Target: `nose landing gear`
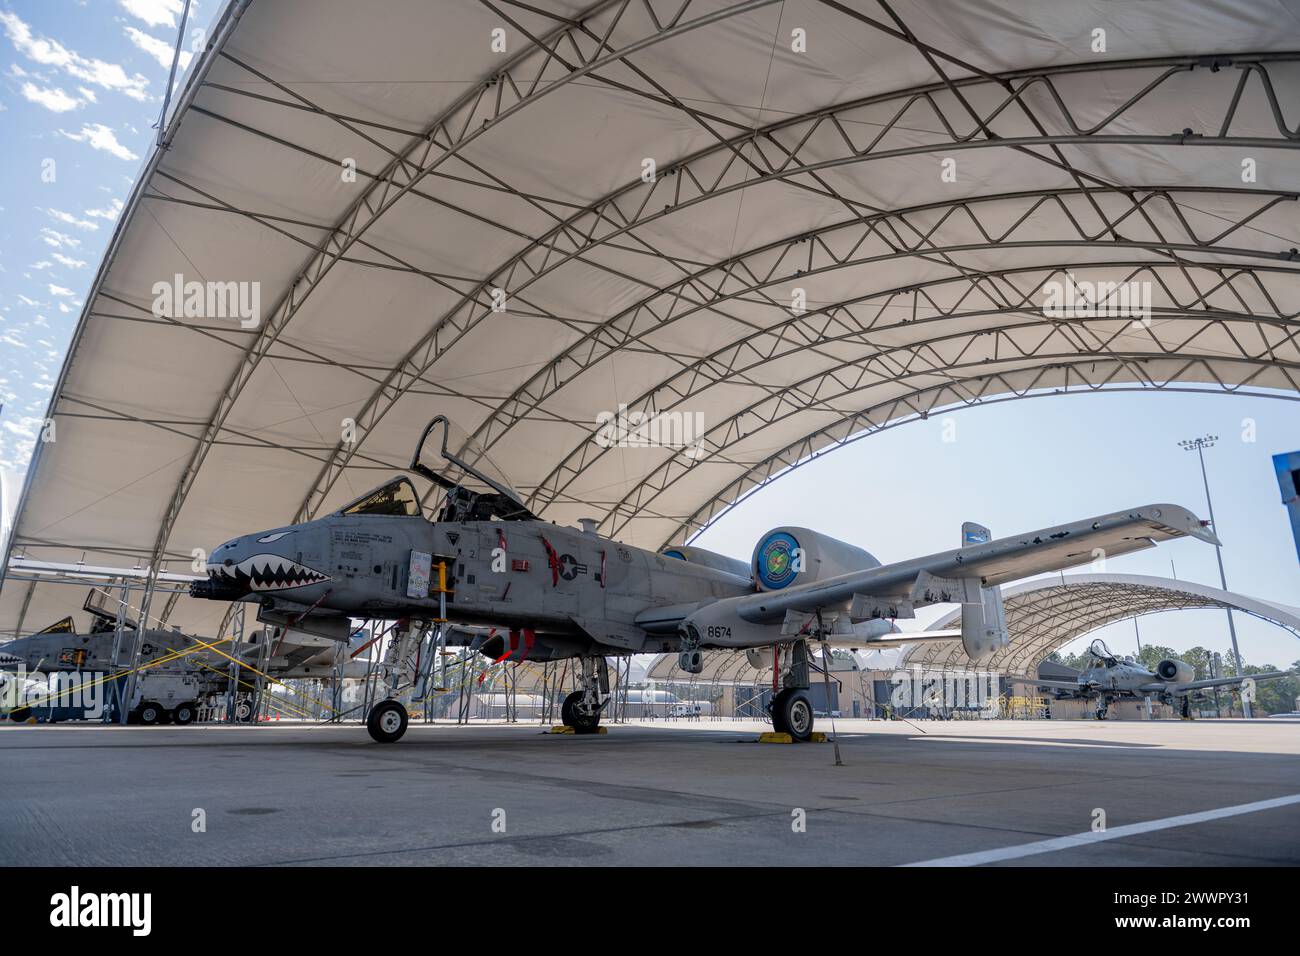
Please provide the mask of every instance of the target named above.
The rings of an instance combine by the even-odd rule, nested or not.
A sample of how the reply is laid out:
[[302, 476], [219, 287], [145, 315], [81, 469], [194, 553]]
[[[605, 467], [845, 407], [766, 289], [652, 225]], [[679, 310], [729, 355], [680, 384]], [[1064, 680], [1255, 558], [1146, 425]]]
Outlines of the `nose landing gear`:
[[380, 743], [394, 743], [403, 736], [408, 726], [408, 715], [404, 706], [396, 700], [385, 700], [373, 707], [367, 719], [367, 729], [372, 739]]
[[561, 708], [561, 719], [564, 726], [572, 728], [575, 734], [591, 734], [597, 732], [602, 711], [609, 698], [609, 679], [606, 659], [602, 656], [598, 658], [583, 658], [581, 678], [582, 689], [571, 693], [565, 698]]

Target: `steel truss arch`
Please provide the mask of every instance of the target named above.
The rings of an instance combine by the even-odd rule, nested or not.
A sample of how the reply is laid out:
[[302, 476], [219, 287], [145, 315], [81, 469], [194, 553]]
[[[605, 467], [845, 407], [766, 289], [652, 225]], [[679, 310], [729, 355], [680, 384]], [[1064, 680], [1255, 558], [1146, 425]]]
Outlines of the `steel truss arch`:
[[[261, 329], [231, 378], [173, 494], [157, 536], [154, 555], [162, 553], [200, 467], [228, 415], [264, 356], [327, 273], [388, 209], [442, 163], [499, 123], [572, 81], [663, 40], [768, 4], [776, 0], [743, 0], [733, 6], [708, 12], [693, 20], [682, 20], [693, 0], [682, 2], [666, 23], [660, 21], [647, 0], [641, 5], [650, 12], [650, 28], [646, 34], [629, 40], [620, 48], [613, 47], [609, 39], [631, 5], [628, 0], [598, 0], [575, 20], [566, 21], [510, 59], [506, 65], [462, 95], [388, 163], [377, 179], [347, 210], [272, 309], [272, 317]], [[602, 35], [594, 36], [587, 26], [604, 14], [611, 15]], [[566, 43], [574, 64], [558, 51]], [[559, 75], [548, 79], [548, 70], [559, 63]]]
[[[1030, 315], [1034, 320], [945, 335], [942, 331], [879, 353], [916, 352], [952, 339], [966, 339], [972, 342], [985, 335], [997, 337], [1038, 329], [1061, 330], [1077, 335], [1080, 328], [1056, 319], [1044, 320], [1041, 308], [1030, 298], [1042, 285], [1071, 267], [1047, 264], [985, 274], [982, 278], [996, 277], [1005, 280], [1004, 292], [1014, 290], [1019, 298], [1003, 297], [1000, 301], [985, 293], [978, 305], [967, 306], [968, 292], [950, 309], [939, 308], [926, 294], [937, 286], [969, 281], [963, 276], [948, 277], [915, 286], [876, 291], [781, 321], [686, 364], [666, 379], [626, 403], [629, 412], [655, 413], [677, 408], [716, 385], [739, 379], [747, 381], [746, 373], [770, 361], [814, 346], [858, 339], [871, 349], [871, 336], [890, 336], [906, 330], [981, 316]], [[1217, 264], [1109, 261], [1095, 265], [1102, 269], [1129, 268], [1121, 282], [1148, 273], [1167, 294], [1174, 306], [1153, 308], [1153, 314], [1170, 319], [1186, 319], [1202, 326], [1176, 338], [1184, 349], [1207, 330], [1226, 322], [1276, 326], [1280, 332], [1279, 342], [1266, 343], [1261, 355], [1250, 354], [1242, 347], [1239, 359], [1270, 363], [1277, 348], [1300, 339], [1299, 311], [1284, 314], [1274, 301], [1274, 315], [1226, 311], [1211, 307], [1207, 298], [1243, 276], [1258, 284], [1259, 276], [1254, 270], [1225, 268]], [[597, 429], [593, 421], [591, 431], [566, 454], [530, 495], [530, 504], [539, 508], [561, 497], [570, 482], [609, 450], [593, 441]], [[1218, 285], [1182, 304], [1158, 272], [1165, 270], [1204, 270], [1218, 277]], [[896, 300], [925, 295], [934, 314], [883, 323], [877, 321]], [[871, 319], [858, 319], [849, 307], [883, 299]], [[870, 352], [820, 373], [833, 375], [876, 355]], [[1037, 280], [1018, 290], [1010, 277], [1025, 274]], [[1269, 272], [1300, 278], [1300, 270], [1269, 266]], [[1154, 347], [1147, 358], [1168, 358], [1153, 337]], [[791, 385], [789, 390], [799, 390], [816, 375]], [[824, 317], [820, 324], [805, 329], [818, 315]], [[1114, 318], [1096, 317], [1087, 321], [1114, 322]], [[1008, 340], [1013, 353], [1021, 346]], [[1020, 358], [1033, 358], [1033, 353], [1021, 353]], [[1102, 338], [1094, 346], [1104, 348]], [[926, 370], [938, 374], [938, 366]], [[1239, 292], [1233, 296], [1244, 303]]]
[[[1019, 388], [1005, 381], [1007, 373], [999, 372], [941, 384], [883, 402], [880, 406], [857, 411], [803, 436], [749, 466], [743, 475], [729, 481], [687, 517], [679, 520], [676, 529], [659, 543], [659, 548], [690, 540], [709, 524], [793, 468], [801, 466], [835, 449], [883, 430], [943, 412], [980, 405], [1052, 394], [1089, 394], [1110, 391], [1158, 391], [1244, 394], [1300, 402], [1300, 396], [1279, 392], [1247, 392], [1241, 386], [1177, 385], [1172, 381], [1135, 386], [1117, 386], [1091, 382], [1082, 375], [1070, 376], [1084, 366], [1096, 365], [1101, 359], [1084, 358], [1077, 362], [1063, 362], [1040, 368], [1025, 366], [1013, 372], [1036, 372], [1039, 382]], [[990, 382], [1001, 382], [996, 389], [979, 389], [974, 396], [962, 393], [956, 386], [982, 386]], [[1222, 359], [1199, 356], [1185, 357], [1188, 362], [1203, 363]], [[1048, 373], [1064, 372], [1060, 381], [1048, 380]], [[1140, 353], [1141, 360], [1163, 357]]]
[[[1242, 79], [1216, 136], [1188, 136], [1182, 133], [1108, 135], [1100, 132], [1174, 78], [1208, 66], [1217, 74], [1222, 66], [1237, 65], [1245, 78], [1257, 71], [1267, 78], [1267, 63], [1300, 61], [1300, 52], [1215, 58], [1181, 57], [1062, 66], [962, 78], [874, 96], [778, 120], [768, 126], [719, 143], [671, 165], [645, 189], [638, 179], [585, 207], [498, 266], [482, 283], [439, 317], [357, 415], [357, 441], [342, 443], [306, 494], [294, 520], [312, 517], [369, 433], [414, 383], [422, 380], [441, 357], [492, 311], [492, 303], [479, 300], [487, 289], [499, 286], [513, 297], [568, 262], [643, 225], [708, 200], [740, 190], [855, 163], [957, 149], [1011, 148], [1029, 150], [1036, 159], [1053, 162], [1031, 151], [1031, 146], [1093, 143], [1300, 148], [1300, 140], [1279, 119], [1276, 139], [1228, 136], [1245, 83]], [[1022, 79], [991, 112], [988, 123], [1005, 114], [1012, 104], [1036, 120], [1038, 116], [1025, 100], [1026, 92], [1045, 82], [1070, 134], [977, 139], [955, 131], [936, 100], [936, 93], [983, 84], [996, 86]], [[1092, 127], [1080, 127], [1051, 77], [1135, 69], [1158, 70], [1158, 75], [1121, 107]], [[929, 107], [949, 137], [942, 142], [880, 152], [875, 149], [917, 102]], [[900, 101], [904, 103], [877, 137], [860, 149], [837, 117], [866, 106]], [[834, 159], [800, 163], [798, 155], [822, 123], [831, 125], [847, 153]], [[744, 170], [755, 167], [755, 160], [741, 155], [743, 146], [751, 145], [763, 164], [756, 178], [746, 179]], [[782, 144], [774, 134], [810, 124], [792, 143]], [[846, 200], [818, 179], [818, 185], [855, 212], [868, 204]], [[1270, 83], [1260, 84], [1271, 109], [1277, 98]], [[757, 146], [762, 141], [785, 159], [774, 161]], [[709, 170], [697, 169], [719, 159], [722, 167]], [[454, 330], [451, 336], [440, 336], [447, 327]], [[630, 199], [628, 210], [618, 202]], [[656, 202], [656, 190], [665, 203]]]
[[[986, 315], [1042, 312], [1030, 299], [1043, 283], [1068, 275], [1069, 266], [1057, 265], [979, 273], [975, 277], [957, 276], [874, 293], [791, 315], [786, 307], [770, 302], [786, 314], [786, 318], [772, 326], [756, 328], [750, 335], [726, 344], [704, 356], [681, 362], [681, 367], [673, 375], [626, 403], [628, 410], [650, 414], [678, 404], [707, 387], [738, 378], [756, 384], [726, 358], [744, 352], [755, 360], [745, 369], [760, 367], [766, 361], [806, 349], [815, 351], [827, 343], [877, 332], [888, 333], [933, 322]], [[847, 307], [885, 298], [875, 315], [878, 319], [897, 297], [920, 296], [921, 290], [942, 284], [971, 281], [971, 293], [978, 291], [990, 302], [987, 308], [963, 311], [939, 309], [927, 296], [927, 308], [935, 308], [937, 313], [882, 325], [858, 320]], [[1152, 312], [1161, 316], [1208, 319], [1213, 321], [1237, 319], [1258, 324], [1278, 324], [1284, 327], [1299, 314], [1275, 311], [1273, 316], [1245, 312], [1231, 313], [1209, 307], [1206, 300], [1210, 292], [1199, 295], [1185, 306], [1153, 307]], [[578, 371], [586, 371], [600, 360], [638, 342], [646, 335], [709, 306], [690, 307], [633, 333], [630, 329], [621, 339], [589, 347], [580, 364], [574, 359]], [[1145, 264], [1129, 263], [1133, 270], [1121, 282], [1132, 281], [1136, 276], [1159, 269], [1174, 269], [1186, 276], [1190, 271], [1231, 272], [1250, 275], [1258, 283], [1254, 271], [1183, 260], [1173, 264], [1155, 260]], [[554, 374], [554, 362], [536, 376], [546, 382], [548, 391], [532, 395], [527, 401], [515, 394], [508, 404], [529, 410], [543, 408], [546, 399], [572, 381]], [[999, 307], [991, 293], [977, 282], [995, 277], [1004, 279], [1012, 273], [1042, 274], [1042, 279], [1027, 290], [1017, 288], [1008, 281], [1004, 287], [997, 287], [1002, 303]], [[545, 504], [544, 495], [556, 474], [575, 470], [569, 464], [588, 445], [585, 441], [566, 454], [530, 496], [531, 504]], [[795, 341], [783, 351], [765, 351], [761, 344], [788, 345], [787, 339]], [[820, 316], [827, 317], [818, 330], [803, 328]], [[1178, 301], [1162, 279], [1157, 278], [1158, 283], [1174, 303]], [[756, 286], [725, 296], [733, 299], [762, 287]], [[1045, 242], [1038, 244], [1045, 248], [1073, 244]], [[854, 326], [848, 333], [833, 334], [834, 327], [845, 328]], [[1093, 268], [1092, 264], [1080, 263], [1073, 267], [1081, 271]], [[672, 401], [669, 406], [657, 400], [662, 392]], [[594, 460], [584, 456], [577, 470]], [[716, 368], [726, 369], [723, 377], [711, 373]], [[1300, 270], [1282, 270], [1300, 279]], [[1300, 331], [1299, 327], [1285, 341], [1292, 341]], [[1018, 300], [1004, 295], [1008, 292], [1018, 293]], [[1109, 245], [1094, 242], [1092, 249]], [[516, 422], [526, 416], [526, 410], [517, 416]], [[990, 334], [1008, 329], [987, 329]], [[1215, 290], [1231, 282], [1224, 279]]]
[[[837, 392], [824, 395], [818, 393], [825, 381], [838, 382], [837, 375], [865, 364], [856, 358], [769, 395], [719, 422], [711, 431], [722, 431], [724, 439], [701, 442], [712, 447], [705, 458], [693, 458], [684, 451], [675, 451], [609, 509], [601, 523], [607, 534], [616, 536], [649, 505], [655, 498], [694, 467], [724, 456], [730, 445], [752, 436], [764, 428], [826, 403], [828, 412], [834, 409], [828, 404], [876, 385], [895, 384], [917, 378], [945, 377], [943, 385], [922, 387], [850, 415], [849, 419], [867, 418], [884, 408], [910, 407], [913, 400], [941, 389], [957, 392], [970, 383], [1002, 382], [1003, 393], [1026, 397], [1043, 388], [1060, 387], [1052, 378], [1053, 373], [1077, 372], [1085, 367], [1110, 369], [1100, 384], [1091, 384], [1085, 374], [1079, 374], [1080, 383], [1097, 389], [1112, 381], [1131, 381], [1122, 377], [1125, 370], [1133, 376], [1142, 363], [1156, 360], [1183, 363], [1178, 375], [1161, 383], [1147, 377], [1145, 386], [1158, 389], [1183, 378], [1189, 366], [1203, 366], [1207, 381], [1216, 375], [1210, 364], [1241, 365], [1258, 370], [1278, 367], [1279, 363], [1239, 357], [1209, 356], [1199, 353], [1162, 353], [1102, 351], [1092, 353], [1075, 351], [1025, 356], [1032, 362], [964, 379], [963, 372], [996, 364], [980, 357], [966, 364], [950, 364], [943, 368], [929, 367], [888, 377], [884, 374], [868, 383], [854, 382]], [[1019, 373], [1034, 373], [1039, 380], [1029, 387], [1017, 387], [1007, 379]], [[974, 339], [986, 334], [982, 331], [943, 337], [947, 339]], [[1287, 363], [1295, 379], [1300, 380], [1300, 361]], [[778, 455], [757, 464], [751, 471], [763, 469]], [[662, 547], [679, 541], [677, 534], [662, 541]], [[981, 398], [999, 394], [982, 388], [977, 394]], [[775, 407], [769, 416], [761, 408], [767, 404]], [[966, 395], [962, 400], [970, 404], [975, 396]], [[816, 404], [809, 405], [809, 396], [816, 396]], [[873, 431], [891, 421], [885, 418]], [[811, 436], [806, 436], [794, 444], [801, 445]], [[932, 405], [924, 413], [927, 417], [936, 406]], [[716, 494], [710, 504], [724, 497]]]
[[[474, 435], [540, 516], [566, 524], [591, 515], [640, 548], [693, 531], [787, 469], [838, 444], [943, 410], [1060, 392], [1200, 389], [1293, 399], [1300, 394], [1300, 231], [1298, 227], [1300, 45], [1274, 28], [1267, 0], [1226, 11], [1216, 0], [1167, 0], [1186, 14], [1168, 31], [1155, 11], [1125, 12], [1125, 24], [1143, 21], [1146, 56], [1128, 61], [1091, 55], [1073, 27], [1033, 11], [990, 18], [991, 0], [928, 12], [923, 2], [812, 0], [810, 51], [787, 50], [792, 7], [777, 0], [386, 0], [382, 14], [343, 0], [222, 0], [212, 33], [124, 205], [81, 312], [47, 412], [60, 441], [37, 447], [7, 547], [31, 560], [145, 567], [157, 582], [229, 536], [321, 514], [380, 471], [401, 470], [418, 427], [440, 412]], [[687, 472], [667, 449], [612, 454], [593, 438], [601, 409], [688, 413], [704, 444]], [[1043, 282], [1070, 276], [1086, 284], [1138, 281], [1152, 294], [1150, 328], [1073, 315], [1054, 323], [1043, 312]], [[0, 590], [0, 629], [46, 617], [73, 595], [20, 582]], [[208, 286], [208, 308], [186, 316], [158, 306], [150, 283], [183, 272]], [[166, 622], [206, 634], [225, 609], [169, 591], [152, 600]], [[212, 286], [249, 285], [261, 294], [249, 324], [212, 306]], [[960, 164], [955, 185], [938, 177], [944, 157]], [[509, 53], [488, 46], [498, 24], [509, 37]], [[491, 313], [495, 287], [510, 296], [506, 314]], [[1236, 168], [1244, 156], [1258, 160], [1258, 182]], [[792, 285], [806, 292], [806, 309], [790, 302]]]
[[[1162, 199], [1177, 216], [1179, 207], [1172, 197], [1181, 194], [1258, 196], [1266, 202], [1211, 238], [1200, 238], [1181, 216], [1188, 243], [1132, 242], [1128, 246], [1172, 251], [1197, 251], [1290, 261], [1291, 252], [1214, 249], [1218, 242], [1241, 229], [1279, 203], [1296, 200], [1298, 194], [1275, 190], [1215, 189], [1204, 187], [1108, 187], [1023, 191], [950, 199], [833, 223], [776, 240], [701, 268], [648, 294], [590, 330], [545, 365], [501, 403], [474, 434], [488, 450], [514, 424], [578, 374], [590, 368], [598, 360], [636, 341], [651, 331], [780, 282], [798, 281], [828, 271], [877, 261], [870, 257], [850, 258], [872, 234], [897, 247], [900, 252], [920, 256], [955, 250], [933, 248], [932, 238], [958, 210], [964, 212], [988, 247], [1002, 245], [1042, 207], [1050, 203], [1063, 212], [1078, 241], [1094, 243], [1154, 199]], [[1085, 194], [1116, 195], [1130, 200], [1132, 208], [1110, 224], [1089, 234], [1064, 203], [1065, 198]], [[1030, 207], [999, 234], [988, 231], [972, 210], [985, 204], [1030, 199]], [[832, 234], [857, 228], [865, 229], [848, 254], [837, 255], [826, 241]], [[944, 215], [921, 231], [906, 220], [907, 215], [941, 210]], [[917, 231], [919, 239], [910, 247], [892, 224], [896, 219]], [[667, 314], [656, 313], [650, 306], [658, 297], [671, 300]], [[950, 267], [980, 277], [988, 274], [953, 262]], [[805, 243], [811, 243], [807, 256], [796, 260], [795, 252]], [[891, 237], [877, 232], [880, 223], [891, 225]], [[766, 257], [771, 260], [756, 268], [748, 264]], [[683, 291], [689, 289], [701, 293], [695, 300]], [[1060, 244], [1042, 240], [1034, 245], [1051, 246]], [[649, 324], [637, 320], [648, 313]]]
[[[1108, 624], [1153, 613], [1185, 609], [1230, 609], [1246, 613], [1300, 636], [1300, 609], [1260, 600], [1242, 594], [1195, 583], [1142, 575], [1106, 573], [1081, 573], [1056, 576], [1014, 585], [1004, 590], [1011, 644], [997, 653], [992, 661], [980, 667], [1011, 675], [1031, 675], [1052, 652]], [[941, 670], [966, 669], [970, 665], [960, 650], [942, 643], [911, 644], [898, 666]], [[935, 630], [953, 626], [960, 613], [948, 613], [926, 629]]]

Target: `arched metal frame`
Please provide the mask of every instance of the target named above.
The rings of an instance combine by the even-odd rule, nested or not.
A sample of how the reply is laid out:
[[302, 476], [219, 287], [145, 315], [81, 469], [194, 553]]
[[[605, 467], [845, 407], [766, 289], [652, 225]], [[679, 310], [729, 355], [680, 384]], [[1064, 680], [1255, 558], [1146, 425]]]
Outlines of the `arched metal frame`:
[[[295, 517], [314, 515], [345, 468], [392, 466], [362, 453], [367, 434], [404, 395], [432, 386], [429, 372], [492, 309], [485, 293], [498, 285], [533, 313], [578, 330], [580, 337], [510, 395], [492, 404], [477, 433], [489, 446], [531, 415], [546, 415], [545, 398], [650, 330], [698, 311], [721, 311], [728, 300], [782, 308], [766, 290], [777, 282], [866, 263], [832, 251], [827, 237], [841, 230], [861, 230], [853, 251], [880, 242], [889, 258], [926, 260], [955, 272], [934, 283], [965, 282], [990, 303], [976, 315], [1028, 315], [1026, 291], [1010, 283], [1011, 272], [974, 268], [953, 258], [964, 252], [1016, 246], [1015, 229], [1041, 209], [1058, 209], [1069, 228], [1060, 239], [1025, 241], [1025, 249], [1104, 244], [1149, 255], [1122, 262], [1123, 268], [1218, 276], [1166, 314], [1181, 321], [1271, 324], [1284, 331], [1278, 341], [1292, 344], [1299, 329], [1268, 289], [1266, 276], [1295, 277], [1295, 250], [1242, 248], [1223, 241], [1293, 195], [1277, 191], [1110, 183], [1067, 162], [1062, 146], [1144, 145], [1291, 150], [1300, 147], [1300, 131], [1288, 128], [1270, 77], [1269, 64], [1300, 62], [1300, 52], [1093, 62], [990, 74], [917, 40], [883, 3], [892, 25], [828, 0], [824, 4], [880, 33], [911, 43], [939, 77], [935, 82], [794, 115], [755, 129], [683, 104], [631, 60], [635, 54], [674, 37], [768, 5], [775, 0], [747, 0], [689, 18], [693, 0], [673, 4], [670, 19], [658, 17], [652, 3], [603, 0], [535, 37], [490, 2], [481, 2], [530, 38], [525, 48], [420, 131], [402, 130], [327, 110], [222, 50], [227, 30], [206, 56], [223, 57], [274, 86], [284, 99], [212, 83], [215, 89], [326, 117], [390, 156], [362, 194], [333, 225], [297, 222], [239, 207], [149, 165], [149, 186], [132, 200], [188, 204], [219, 214], [244, 216], [310, 247], [311, 254], [249, 343], [207, 423], [147, 422], [198, 437], [160, 525], [148, 566], [156, 570], [168, 554], [168, 540], [210, 449], [230, 439], [275, 444], [231, 430], [226, 420], [261, 361], [286, 348], [294, 359], [325, 363], [371, 380], [375, 388], [356, 417], [359, 440], [350, 446], [290, 449], [322, 463]], [[551, 93], [583, 77], [681, 112], [710, 133], [717, 143], [675, 163], [649, 185], [638, 179], [562, 217], [553, 211], [559, 200], [528, 195], [460, 155], [465, 145]], [[1263, 349], [1228, 357], [1192, 353], [1095, 351], [1025, 354], [1023, 366], [979, 375], [953, 375], [846, 415], [748, 468], [680, 524], [679, 532], [694, 533], [742, 494], [825, 447], [949, 403], [966, 403], [1078, 384], [1093, 388], [1105, 385], [1080, 374], [1079, 363], [1105, 360], [1131, 370], [1148, 358], [1187, 362], [1188, 375], [1167, 380], [1231, 389], [1212, 366], [1227, 361], [1280, 369], [1267, 339]], [[329, 271], [338, 263], [415, 273], [460, 297], [395, 368], [381, 370], [346, 365], [282, 342], [282, 334]], [[449, 204], [420, 190], [421, 181], [440, 177], [511, 194], [555, 220], [555, 226], [479, 277], [439, 275], [416, 267], [369, 238], [368, 231], [401, 199]], [[827, 182], [826, 171], [884, 159], [983, 149], [1009, 150], [1060, 170], [1074, 185], [1035, 192], [966, 197], [903, 209], [881, 209], [842, 193]], [[724, 195], [779, 182], [839, 203], [847, 219], [712, 263], [696, 263], [666, 254], [635, 230]], [[590, 330], [527, 300], [527, 288], [571, 261], [604, 268], [587, 256], [603, 246], [660, 258], [682, 277], [666, 285], [647, 284], [647, 293], [633, 306]], [[1233, 90], [1213, 135], [1152, 131], [1118, 133], [1137, 104], [1189, 76], [1217, 76]], [[745, 381], [743, 355], [759, 356], [798, 324], [786, 319], [705, 358], [680, 357], [681, 370], [639, 398], [648, 408], [690, 392], [680, 381]], [[1147, 81], [1138, 92], [1093, 125], [1080, 125], [1069, 82], [1072, 75], [1133, 72]], [[1178, 196], [1193, 193], [1235, 196], [1246, 206], [1238, 219], [1212, 237], [1197, 236], [1181, 213]], [[188, 110], [299, 152], [310, 151], [192, 103], [208, 77], [200, 67], [183, 95], [164, 139], [168, 143]], [[1275, 121], [1276, 136], [1233, 136], [1233, 122], [1244, 96], [1261, 97]], [[577, 444], [531, 496], [541, 506], [560, 499], [588, 449]], [[851, 335], [874, 329], [851, 316], [856, 300], [826, 304], [799, 318]], [[655, 500], [654, 475], [608, 509], [606, 527], [621, 527]], [[933, 143], [891, 149], [889, 135], [922, 112], [944, 131]], [[984, 207], [1024, 200], [1030, 208], [1010, 229], [996, 231], [979, 218]], [[983, 243], [943, 246], [936, 234], [958, 214], [976, 224]], [[852, 136], [854, 112], [875, 108], [895, 110], [866, 142]], [[1249, 281], [1273, 306], [1269, 315], [1255, 314], [1231, 283]], [[1166, 237], [1149, 212], [1165, 205], [1183, 233]], [[1226, 314], [1209, 303], [1217, 288], [1235, 295], [1241, 311]], [[923, 299], [926, 282], [865, 297]], [[403, 149], [386, 148], [367, 128], [410, 136]], [[939, 334], [911, 344], [911, 362], [950, 337]], [[972, 335], [1002, 335], [1046, 324], [1035, 321], [980, 330]], [[841, 147], [839, 155], [813, 155], [808, 143], [826, 137]], [[1187, 253], [1245, 259], [1245, 265], [1187, 261]], [[638, 77], [640, 86], [602, 73], [614, 64]], [[306, 243], [287, 227], [318, 229], [320, 239]], [[1007, 120], [1030, 135], [999, 135], [994, 128]], [[480, 178], [441, 169], [454, 157]], [[1007, 376], [1041, 370], [1028, 386]], [[1067, 263], [1026, 268], [1024, 273], [1067, 269]], [[939, 61], [959, 67], [967, 75], [949, 78]], [[1155, 239], [1126, 238], [1129, 223]], [[976, 93], [995, 104], [980, 111], [971, 104]], [[86, 415], [118, 416], [114, 410], [87, 407]], [[93, 310], [101, 296], [98, 284], [86, 307]], [[760, 414], [757, 403], [731, 418]], [[1101, 200], [1126, 204], [1108, 213]]]
[[[979, 668], [1014, 675], [1033, 675], [1046, 656], [1075, 640], [1114, 622], [1170, 610], [1215, 608], [1241, 611], [1281, 627], [1300, 638], [1300, 609], [1282, 607], [1231, 592], [1189, 582], [1138, 575], [1110, 574], [1075, 574], [1028, 582], [1005, 590], [1004, 597], [1011, 643]], [[913, 644], [901, 659], [899, 667], [918, 666], [927, 669], [969, 669], [971, 665], [958, 642]], [[959, 610], [934, 622], [929, 629], [936, 630], [957, 626]]]
[[[582, 210], [510, 258], [492, 276], [439, 319], [357, 417], [360, 439], [350, 446], [341, 443], [308, 494], [297, 517], [311, 517], [369, 431], [405, 394], [399, 382], [416, 383], [479, 321], [492, 314], [492, 303], [479, 298], [488, 287], [509, 289], [512, 299], [521, 299], [525, 289], [567, 263], [642, 226], [702, 202], [740, 190], [801, 175], [813, 177], [817, 187], [802, 186], [839, 200], [869, 235], [875, 227], [869, 215], [893, 217], [918, 235], [918, 245], [899, 254], [944, 256], [944, 250], [928, 250], [929, 237], [909, 225], [901, 213], [877, 209], [844, 198], [817, 175], [822, 170], [876, 160], [962, 149], [1011, 148], [1050, 162], [1029, 147], [1069, 144], [1140, 144], [1300, 148], [1300, 137], [1278, 120], [1278, 139], [1234, 138], [1227, 135], [1249, 75], [1259, 72], [1264, 95], [1276, 109], [1276, 99], [1263, 61], [1243, 64], [1235, 96], [1224, 117], [1219, 136], [1189, 138], [1182, 135], [1106, 135], [1098, 132], [1171, 78], [1208, 64], [1194, 57], [1162, 60], [1090, 65], [1013, 72], [994, 78], [974, 77], [952, 83], [957, 86], [1022, 82], [977, 125], [984, 127], [1013, 103], [1037, 124], [1042, 124], [1023, 97], [1041, 82], [1048, 88], [1071, 135], [979, 139], [955, 132], [934, 96], [949, 86], [943, 83], [875, 97], [782, 120], [718, 145], [679, 163], [647, 186], [638, 180]], [[1101, 122], [1085, 130], [1079, 127], [1051, 78], [1057, 75], [1124, 69], [1158, 70], [1158, 74], [1145, 89]], [[1212, 240], [1198, 240], [1187, 226], [1190, 241], [1184, 245], [1121, 240], [1118, 228], [1135, 211], [1156, 234], [1159, 230], [1136, 199], [1132, 209], [1113, 219], [1100, 209], [1093, 190], [1130, 196], [1142, 188], [1101, 183], [1092, 189], [1081, 186], [1085, 175], [1063, 163], [1079, 185], [1049, 195], [1081, 194], [1117, 245], [1147, 249], [1176, 261], [1178, 252], [1203, 250]], [[875, 149], [916, 102], [927, 105], [951, 137], [943, 142], [892, 150]], [[856, 145], [838, 118], [858, 108], [896, 101], [903, 103], [891, 122], [864, 148]], [[538, 408], [524, 387], [500, 403], [474, 435], [489, 448], [512, 425]], [[847, 149], [840, 158], [801, 162], [798, 153], [822, 123], [833, 125]], [[1266, 261], [1290, 260], [1293, 250], [1239, 251], [1244, 255]], [[698, 270], [650, 246], [646, 251], [674, 265], [685, 276]], [[1213, 238], [1228, 236], [1264, 211], [1257, 208]], [[960, 207], [969, 213], [979, 199], [970, 197], [928, 207]], [[532, 312], [564, 325], [566, 320], [530, 302]], [[757, 161], [743, 152], [748, 145], [762, 162], [753, 179], [744, 175]], [[653, 290], [646, 300], [681, 290], [678, 283]], [[1089, 234], [1070, 216], [1080, 244], [1089, 242]], [[1300, 53], [1270, 56], [1265, 61], [1300, 60]], [[978, 279], [980, 273], [947, 260], [949, 265]], [[729, 271], [738, 256], [709, 267]], [[563, 384], [550, 365], [540, 375]], [[1296, 195], [1273, 193], [1274, 201], [1292, 201]], [[1233, 60], [1224, 56], [1210, 67], [1216, 71]], [[788, 244], [804, 242], [809, 236], [802, 234], [783, 241]], [[617, 329], [622, 313], [601, 326]], [[767, 143], [775, 159], [762, 152], [759, 143]], [[792, 143], [779, 141], [777, 133], [787, 133]], [[585, 371], [592, 363], [584, 359], [576, 371]]]

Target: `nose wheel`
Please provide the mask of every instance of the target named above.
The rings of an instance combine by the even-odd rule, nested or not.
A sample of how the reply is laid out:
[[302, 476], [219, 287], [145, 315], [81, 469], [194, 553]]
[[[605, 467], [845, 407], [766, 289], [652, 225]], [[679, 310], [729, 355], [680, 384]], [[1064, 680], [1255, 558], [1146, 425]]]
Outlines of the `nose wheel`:
[[600, 710], [598, 706], [594, 708], [588, 705], [584, 705], [584, 691], [574, 691], [566, 697], [562, 704], [561, 711], [561, 718], [563, 725], [572, 728], [575, 734], [586, 734], [595, 733], [599, 725], [600, 717]]
[[373, 707], [367, 719], [367, 730], [374, 741], [381, 743], [393, 743], [400, 739], [405, 733], [408, 723], [408, 714], [403, 705], [396, 700], [385, 700]]

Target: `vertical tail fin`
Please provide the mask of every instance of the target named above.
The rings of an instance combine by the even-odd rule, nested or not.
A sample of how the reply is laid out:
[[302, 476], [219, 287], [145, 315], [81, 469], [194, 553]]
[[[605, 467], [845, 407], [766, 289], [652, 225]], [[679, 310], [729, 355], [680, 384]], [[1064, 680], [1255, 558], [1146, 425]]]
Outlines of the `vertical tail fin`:
[[[968, 657], [977, 662], [990, 656], [998, 649], [1007, 645], [1010, 639], [1006, 624], [1005, 611], [999, 586], [979, 588], [980, 603], [963, 603], [961, 621], [962, 642]], [[993, 538], [989, 529], [976, 523], [968, 521], [962, 524], [962, 548], [985, 544]]]

